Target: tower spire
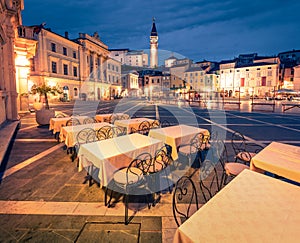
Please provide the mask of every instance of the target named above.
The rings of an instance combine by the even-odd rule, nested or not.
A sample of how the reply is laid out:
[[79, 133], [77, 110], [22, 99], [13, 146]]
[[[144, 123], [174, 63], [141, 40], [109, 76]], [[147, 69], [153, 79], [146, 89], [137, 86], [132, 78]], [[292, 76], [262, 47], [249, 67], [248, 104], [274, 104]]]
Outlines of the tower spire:
[[154, 68], [158, 66], [158, 35], [155, 23], [155, 19], [153, 16], [152, 21], [153, 21], [152, 26], [150, 37], [150, 67]]

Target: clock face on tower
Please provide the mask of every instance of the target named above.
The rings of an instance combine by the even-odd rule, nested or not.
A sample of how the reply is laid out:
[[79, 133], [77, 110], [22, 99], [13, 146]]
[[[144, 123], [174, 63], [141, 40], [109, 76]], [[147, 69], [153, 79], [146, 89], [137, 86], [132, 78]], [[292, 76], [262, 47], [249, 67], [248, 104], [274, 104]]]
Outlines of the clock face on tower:
[[157, 38], [150, 38], [150, 43], [154, 43], [153, 44], [157, 43]]

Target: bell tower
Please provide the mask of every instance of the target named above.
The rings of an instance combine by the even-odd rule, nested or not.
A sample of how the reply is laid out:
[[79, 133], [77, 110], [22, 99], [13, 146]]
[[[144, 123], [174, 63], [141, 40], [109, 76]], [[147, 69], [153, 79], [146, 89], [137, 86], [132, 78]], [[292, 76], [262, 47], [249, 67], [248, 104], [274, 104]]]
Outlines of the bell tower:
[[151, 68], [155, 68], [158, 67], [158, 34], [156, 28], [155, 22], [155, 18], [153, 18], [152, 31], [151, 29], [150, 40], [150, 66]]

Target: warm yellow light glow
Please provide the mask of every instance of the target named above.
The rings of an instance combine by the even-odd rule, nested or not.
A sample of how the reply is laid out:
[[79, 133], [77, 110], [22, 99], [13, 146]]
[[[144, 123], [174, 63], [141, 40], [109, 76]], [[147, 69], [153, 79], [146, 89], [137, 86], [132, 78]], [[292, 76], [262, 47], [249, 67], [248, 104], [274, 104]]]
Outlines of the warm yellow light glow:
[[48, 85], [51, 87], [55, 87], [56, 86], [56, 82], [51, 80], [52, 81], [48, 81]]
[[26, 60], [28, 59], [24, 56], [18, 56], [15, 58], [15, 62], [16, 66], [29, 66], [30, 64], [29, 60]]
[[28, 92], [30, 92], [32, 87], [34, 84], [34, 82], [30, 80], [28, 80]]
[[29, 68], [21, 67], [19, 72], [20, 78], [27, 78], [28, 72], [29, 72]]

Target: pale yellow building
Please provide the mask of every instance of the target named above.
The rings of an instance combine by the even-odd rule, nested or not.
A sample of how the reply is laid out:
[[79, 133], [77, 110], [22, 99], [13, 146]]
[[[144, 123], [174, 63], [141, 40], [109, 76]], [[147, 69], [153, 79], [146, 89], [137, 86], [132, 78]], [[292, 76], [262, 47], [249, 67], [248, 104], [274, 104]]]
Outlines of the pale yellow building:
[[111, 98], [115, 98], [120, 96], [122, 91], [121, 71], [121, 62], [118, 61], [112, 58], [108, 58], [106, 64], [106, 69], [107, 75], [106, 73], [108, 83], [111, 84], [110, 90], [110, 94]]
[[123, 96], [134, 97], [138, 97], [141, 95], [141, 91], [139, 87], [139, 81], [138, 83], [139, 76], [138, 72], [134, 70], [130, 71], [124, 72], [122, 74], [122, 94]]
[[[50, 100], [62, 98], [65, 100], [69, 100], [78, 99], [81, 85], [79, 54], [80, 44], [68, 39], [68, 35], [62, 36], [55, 33], [48, 29], [41, 28], [37, 34], [36, 32], [36, 38], [38, 42], [38, 46], [36, 54], [32, 60], [31, 67], [29, 84], [29, 90], [34, 83], [40, 85], [44, 83], [50, 86], [56, 86], [63, 90], [63, 95], [49, 96]], [[34, 96], [33, 99], [37, 99]], [[30, 102], [34, 102], [31, 99]]]
[[242, 61], [238, 60], [231, 61], [220, 63], [220, 90], [223, 90], [226, 96], [231, 97], [237, 97], [240, 91], [241, 97], [248, 97], [252, 95], [257, 96], [263, 98], [275, 89], [277, 89], [279, 82], [278, 74], [279, 68], [279, 59], [272, 57], [268, 58], [268, 57], [261, 58], [254, 55], [252, 59], [250, 58], [246, 61], [242, 59]]

